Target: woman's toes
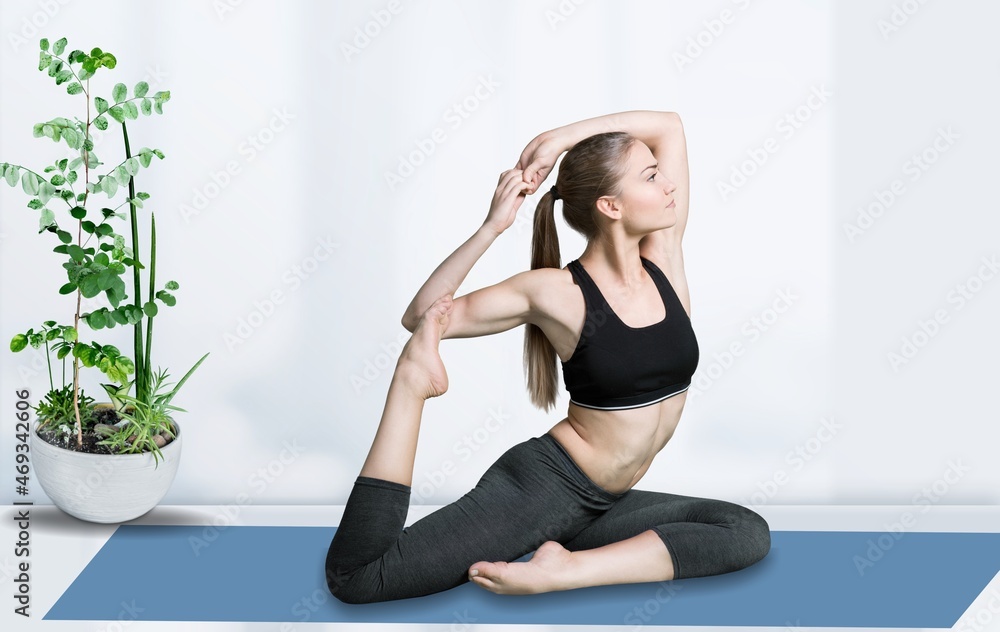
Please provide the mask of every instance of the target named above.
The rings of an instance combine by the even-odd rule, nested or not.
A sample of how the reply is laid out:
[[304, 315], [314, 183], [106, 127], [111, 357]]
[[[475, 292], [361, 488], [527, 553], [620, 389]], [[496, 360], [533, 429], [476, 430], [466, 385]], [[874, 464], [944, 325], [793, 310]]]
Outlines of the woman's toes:
[[502, 579], [503, 567], [508, 565], [505, 563], [478, 562], [470, 567], [468, 574], [470, 581], [490, 590], [495, 591], [498, 587], [502, 585]]

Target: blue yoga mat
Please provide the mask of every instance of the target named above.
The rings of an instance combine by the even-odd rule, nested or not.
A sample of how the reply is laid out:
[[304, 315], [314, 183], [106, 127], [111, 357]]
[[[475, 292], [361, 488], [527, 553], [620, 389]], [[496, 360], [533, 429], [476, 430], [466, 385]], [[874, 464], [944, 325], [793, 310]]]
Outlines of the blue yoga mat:
[[448, 591], [422, 597], [364, 605], [343, 604], [330, 595], [323, 580], [323, 564], [335, 527], [230, 526], [226, 527], [121, 525], [45, 616], [49, 620], [114, 620], [274, 622], [355, 622], [527, 624], [890, 627], [950, 628], [1000, 570], [1000, 533], [772, 531], [772, 547], [767, 557], [751, 567], [722, 575], [657, 582], [594, 587], [524, 596], [498, 595], [470, 583]]

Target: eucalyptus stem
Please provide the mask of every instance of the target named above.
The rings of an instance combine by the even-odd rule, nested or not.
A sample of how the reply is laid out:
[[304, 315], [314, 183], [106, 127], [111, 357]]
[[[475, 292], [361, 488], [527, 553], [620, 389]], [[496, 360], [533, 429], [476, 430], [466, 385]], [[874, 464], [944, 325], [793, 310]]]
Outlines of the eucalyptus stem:
[[[150, 216], [151, 220], [151, 240], [150, 261], [149, 284], [149, 302], [152, 303], [154, 299], [155, 278], [156, 248], [155, 214], [151, 212]], [[143, 365], [147, 367], [151, 366], [151, 353], [152, 333], [153, 317], [149, 315], [146, 333], [146, 354]]]
[[[134, 353], [136, 398], [145, 401], [148, 386], [146, 382], [146, 365], [144, 361], [142, 348], [143, 338], [142, 317], [134, 324]], [[134, 176], [129, 176], [129, 199], [132, 240], [132, 255], [134, 262], [139, 263], [139, 243], [136, 205], [130, 201], [135, 199]], [[141, 312], [142, 308], [141, 297], [141, 277], [138, 265], [133, 265], [134, 293], [134, 304]], [[132, 157], [128, 138], [126, 124], [122, 122], [126, 161]]]
[[50, 379], [50, 391], [55, 390], [52, 375], [50, 352], [48, 342], [48, 338], [47, 335], [45, 341], [46, 357], [49, 377]]

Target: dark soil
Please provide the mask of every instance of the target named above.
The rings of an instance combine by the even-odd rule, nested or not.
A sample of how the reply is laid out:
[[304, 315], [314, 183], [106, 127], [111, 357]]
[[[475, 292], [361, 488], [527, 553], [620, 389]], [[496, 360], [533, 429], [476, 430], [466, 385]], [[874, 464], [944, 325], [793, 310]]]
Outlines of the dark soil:
[[[119, 454], [106, 445], [98, 445], [98, 442], [103, 441], [106, 437], [95, 434], [91, 428], [84, 428], [82, 434], [82, 446], [78, 446], [75, 432], [70, 433], [68, 444], [62, 441], [58, 432], [51, 426], [37, 428], [38, 437], [48, 443], [71, 451], [98, 454], [112, 455]], [[114, 425], [118, 423], [121, 419], [113, 409], [106, 408], [94, 410], [95, 423]], [[174, 440], [168, 433], [160, 433], [165, 441], [165, 445]], [[175, 425], [172, 429], [176, 434], [177, 430]]]
[[57, 432], [46, 427], [38, 429], [37, 433], [38, 437], [50, 444], [72, 451], [96, 454], [117, 454], [111, 450], [109, 446], [96, 444], [105, 438], [88, 431], [82, 433], [83, 446], [78, 446], [75, 433], [70, 433], [68, 444], [61, 441]]

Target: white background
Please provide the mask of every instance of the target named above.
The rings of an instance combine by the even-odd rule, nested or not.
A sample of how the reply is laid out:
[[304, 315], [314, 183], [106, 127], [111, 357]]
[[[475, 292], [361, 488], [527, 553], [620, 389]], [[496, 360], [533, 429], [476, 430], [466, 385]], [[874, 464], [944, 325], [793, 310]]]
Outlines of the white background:
[[[167, 154], [135, 178], [158, 222], [158, 281], [178, 280], [177, 304], [156, 318], [153, 361], [177, 379], [206, 352], [212, 353], [175, 399], [186, 438], [180, 470], [163, 504], [343, 504], [374, 436], [399, 348], [409, 335], [398, 322], [407, 304], [434, 268], [481, 225], [500, 172], [514, 165], [523, 146], [540, 132], [593, 116], [633, 109], [677, 111], [686, 125], [692, 198], [684, 253], [702, 359], [678, 431], [636, 487], [731, 500], [748, 506], [805, 504], [996, 504], [1000, 499], [996, 390], [1000, 280], [981, 261], [1000, 255], [1000, 222], [992, 192], [998, 166], [996, 5], [986, 3], [903, 3], [794, 1], [750, 2], [401, 2], [310, 3], [244, 2], [5, 2], [0, 10], [0, 160], [40, 169], [71, 150], [31, 135], [32, 124], [58, 116], [83, 117], [83, 102], [37, 69], [38, 38], [69, 38], [68, 49], [101, 47], [119, 58], [115, 71], [99, 70], [90, 87], [107, 99], [116, 81], [172, 91], [162, 114], [130, 123], [130, 142]], [[509, 446], [544, 432], [563, 417], [569, 397], [561, 390], [558, 409], [545, 414], [529, 404], [521, 361], [523, 327], [485, 338], [445, 340], [440, 349], [451, 379], [449, 393], [425, 405], [411, 502], [442, 505], [459, 497]], [[65, 279], [52, 234], [37, 235], [38, 218], [21, 189], [0, 188], [0, 332], [2, 336], [0, 471], [13, 471], [14, 390], [29, 388], [36, 403], [49, 387], [42, 352], [7, 350], [10, 337], [50, 319], [72, 323], [73, 300], [56, 292]], [[477, 263], [458, 295], [498, 282], [528, 267], [535, 195], [522, 206], [519, 219]], [[845, 231], [896, 179], [904, 189], [855, 239]], [[402, 181], [391, 187], [386, 180], [439, 127], [446, 137]], [[563, 264], [579, 255], [585, 244], [557, 215]], [[122, 160], [114, 122], [94, 150], [108, 166]], [[92, 332], [81, 333], [130, 351], [131, 328]], [[934, 336], [921, 338], [921, 324], [941, 309], [949, 317]], [[898, 368], [888, 358], [916, 336], [920, 349]], [[976, 291], [961, 307], [948, 299], [971, 280]], [[104, 376], [90, 369], [83, 386], [94, 397]], [[776, 148], [760, 166], [747, 167], [770, 139]], [[737, 341], [745, 351], [729, 363], [723, 355]], [[466, 436], [478, 449], [470, 455], [455, 448]], [[926, 169], [913, 179], [913, 159], [922, 155]], [[880, 32], [896, 11], [899, 29]], [[724, 193], [737, 170], [746, 181]], [[6, 478], [0, 496], [16, 498]], [[35, 484], [31, 500], [48, 502]], [[464, 119], [453, 108], [467, 101]]]

